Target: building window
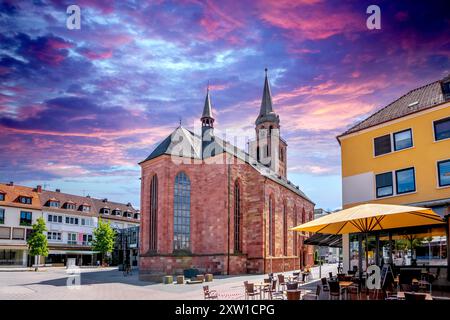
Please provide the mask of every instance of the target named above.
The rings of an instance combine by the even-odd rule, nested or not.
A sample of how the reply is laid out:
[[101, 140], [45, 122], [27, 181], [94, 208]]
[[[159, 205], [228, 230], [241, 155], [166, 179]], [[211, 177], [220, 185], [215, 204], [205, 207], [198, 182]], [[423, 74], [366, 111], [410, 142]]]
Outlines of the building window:
[[49, 201], [49, 207], [53, 207], [58, 208], [59, 206], [59, 202], [57, 201]]
[[157, 251], [157, 225], [158, 195], [158, 179], [156, 174], [151, 178], [150, 191], [150, 226], [149, 224], [150, 232], [150, 237], [149, 242], [150, 240], [149, 251]]
[[386, 134], [388, 135], [381, 136], [374, 139], [374, 144], [375, 156], [377, 156], [391, 152], [391, 138], [390, 134]]
[[91, 245], [92, 239], [92, 235], [88, 234], [83, 234], [83, 245]]
[[450, 138], [450, 117], [447, 118], [435, 121], [434, 122], [434, 131], [435, 139], [436, 141]]
[[376, 197], [379, 198], [393, 195], [393, 179], [392, 172], [386, 172], [388, 173], [377, 174], [376, 177]]
[[394, 150], [396, 151], [412, 147], [413, 146], [412, 133], [411, 128], [406, 130], [394, 133], [393, 136], [394, 146]]
[[103, 208], [101, 208], [100, 211], [101, 214], [109, 215], [110, 211], [110, 209], [105, 207]]
[[273, 256], [275, 251], [274, 234], [274, 201], [272, 196], [270, 196], [269, 199], [269, 255], [272, 256]]
[[120, 215], [122, 215], [122, 211], [118, 209], [116, 209], [112, 211], [112, 215], [122, 216]]
[[0, 208], [0, 224], [4, 224], [5, 222], [5, 209]]
[[90, 206], [84, 205], [81, 206], [81, 211], [86, 212], [90, 212]]
[[439, 186], [442, 187], [446, 186], [450, 186], [450, 160], [446, 160], [444, 161], [439, 161], [438, 164], [438, 174]]
[[32, 214], [31, 212], [21, 211], [20, 216], [20, 225], [27, 226], [31, 226], [32, 222]]
[[0, 193], [0, 201], [4, 201], [5, 199], [5, 194], [4, 193]]
[[11, 232], [11, 228], [9, 227], [0, 227], [0, 239], [7, 239], [9, 240], [11, 236], [10, 234]]
[[416, 190], [415, 183], [415, 179], [414, 168], [408, 168], [406, 169], [398, 170], [394, 173], [396, 173], [396, 192], [397, 194], [401, 194], [415, 191]]
[[75, 233], [68, 233], [68, 244], [76, 245], [77, 243], [77, 234]]
[[23, 228], [13, 228], [12, 237], [13, 240], [25, 240], [25, 229]]
[[287, 252], [288, 252], [287, 248], [288, 242], [288, 230], [287, 211], [287, 207], [286, 202], [283, 206], [283, 252], [284, 256], [287, 256]]
[[236, 180], [234, 191], [234, 195], [235, 199], [234, 204], [234, 251], [235, 253], [242, 252], [241, 237], [241, 200], [240, 187], [238, 182]]
[[32, 198], [30, 197], [20, 196], [19, 198], [19, 202], [23, 204], [32, 204]]
[[73, 203], [66, 203], [66, 209], [71, 210], [76, 210], [76, 205]]
[[174, 250], [190, 250], [190, 191], [191, 187], [189, 178], [184, 172], [180, 172], [175, 178], [174, 197]]
[[61, 241], [61, 233], [59, 232], [48, 232], [47, 235], [47, 239], [50, 240], [54, 240]]
[[71, 224], [78, 225], [79, 221], [79, 219], [78, 218], [70, 217], [66, 216], [65, 220], [66, 224]]
[[48, 222], [58, 223], [62, 223], [62, 216], [54, 215], [49, 214], [48, 217]]

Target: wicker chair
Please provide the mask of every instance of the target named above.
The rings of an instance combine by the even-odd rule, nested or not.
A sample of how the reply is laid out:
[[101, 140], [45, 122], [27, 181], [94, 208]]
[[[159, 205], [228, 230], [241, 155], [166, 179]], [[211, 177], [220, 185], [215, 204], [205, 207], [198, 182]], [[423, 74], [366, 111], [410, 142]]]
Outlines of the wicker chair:
[[209, 286], [203, 286], [204, 298], [205, 300], [218, 299], [218, 294], [216, 290], [211, 290], [210, 291]]
[[314, 294], [311, 293], [303, 295], [302, 298], [302, 300], [319, 300], [320, 298], [321, 286], [319, 285], [317, 285], [316, 289], [316, 293]]
[[245, 290], [245, 296], [247, 300], [250, 297], [252, 297], [252, 299], [255, 299], [255, 296], [261, 295], [260, 294], [259, 292], [255, 290], [254, 283], [250, 283], [247, 281], [244, 282]]

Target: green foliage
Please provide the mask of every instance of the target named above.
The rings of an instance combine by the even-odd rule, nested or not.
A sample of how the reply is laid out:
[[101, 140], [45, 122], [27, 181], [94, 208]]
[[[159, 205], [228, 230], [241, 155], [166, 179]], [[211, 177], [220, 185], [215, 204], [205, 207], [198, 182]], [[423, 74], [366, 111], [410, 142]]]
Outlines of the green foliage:
[[30, 255], [35, 256], [48, 256], [49, 253], [47, 237], [43, 232], [47, 231], [45, 222], [43, 218], [39, 217], [34, 225], [32, 226], [33, 230], [30, 236], [27, 240]]
[[92, 245], [94, 250], [102, 253], [102, 257], [107, 253], [113, 251], [116, 233], [111, 227], [109, 222], [104, 222], [99, 218], [98, 225], [93, 232], [93, 240]]

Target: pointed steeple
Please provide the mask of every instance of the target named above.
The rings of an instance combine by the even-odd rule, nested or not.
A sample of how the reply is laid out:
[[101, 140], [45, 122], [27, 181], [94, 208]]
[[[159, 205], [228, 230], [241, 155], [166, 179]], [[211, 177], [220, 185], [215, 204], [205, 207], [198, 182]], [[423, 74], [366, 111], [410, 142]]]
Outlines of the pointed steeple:
[[279, 123], [279, 119], [278, 117], [273, 110], [273, 107], [271, 93], [270, 88], [267, 71], [268, 71], [266, 67], [265, 70], [265, 77], [263, 93], [262, 98], [259, 115], [255, 123], [257, 125], [263, 122], [268, 122], [266, 121], [272, 122]]
[[203, 118], [207, 118], [205, 117], [212, 118], [212, 111], [210, 95], [209, 91], [209, 87], [208, 86], [203, 110], [202, 117]]

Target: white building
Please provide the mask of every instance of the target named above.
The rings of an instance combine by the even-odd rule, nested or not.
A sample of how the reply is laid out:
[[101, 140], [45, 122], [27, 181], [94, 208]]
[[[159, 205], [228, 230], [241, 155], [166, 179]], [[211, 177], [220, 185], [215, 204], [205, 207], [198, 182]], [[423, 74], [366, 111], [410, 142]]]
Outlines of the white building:
[[29, 260], [26, 238], [30, 231], [32, 225], [38, 217], [43, 217], [46, 223], [49, 248], [49, 256], [45, 258], [45, 263], [55, 266], [61, 266], [66, 265], [68, 259], [74, 259], [77, 265], [95, 265], [98, 260], [97, 253], [92, 250], [91, 245], [93, 238], [93, 231], [96, 227], [100, 218], [110, 222], [113, 228], [120, 229], [139, 226], [139, 212], [129, 204], [111, 202], [106, 199], [103, 200], [63, 193], [59, 190], [53, 191], [44, 190], [38, 185], [35, 189], [11, 184], [0, 184], [0, 265], [12, 265], [23, 266], [30, 265], [35, 262]]
[[21, 186], [16, 186], [12, 183], [0, 184], [0, 267], [5, 265], [24, 266], [32, 262], [28, 261], [28, 252], [26, 240], [32, 229], [31, 225], [36, 222], [37, 218], [43, 215], [38, 194], [35, 189]]

